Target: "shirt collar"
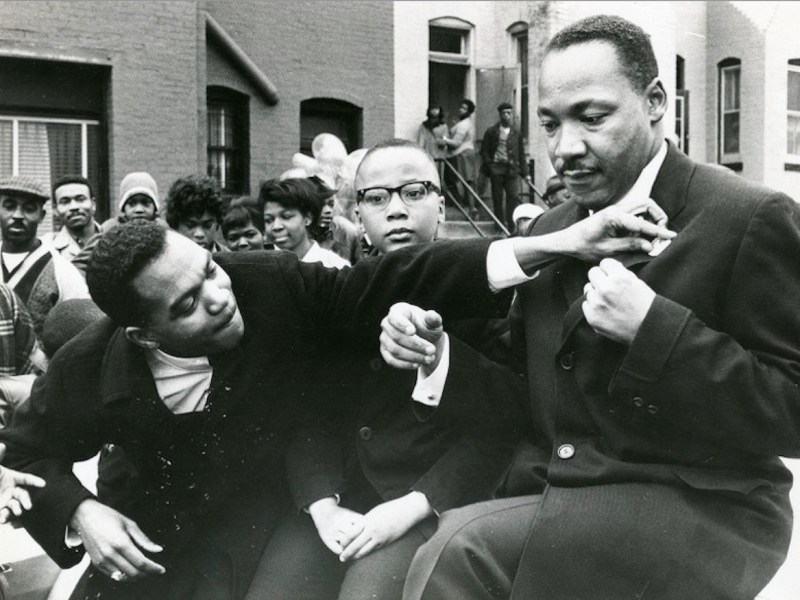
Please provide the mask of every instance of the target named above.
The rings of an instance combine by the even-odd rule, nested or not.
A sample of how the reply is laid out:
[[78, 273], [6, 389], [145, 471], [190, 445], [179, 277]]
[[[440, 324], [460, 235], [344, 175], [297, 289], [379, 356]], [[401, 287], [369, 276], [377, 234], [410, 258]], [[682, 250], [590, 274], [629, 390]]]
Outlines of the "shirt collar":
[[666, 157], [668, 145], [665, 139], [656, 154], [642, 170], [637, 180], [627, 193], [618, 201], [618, 204], [640, 200], [644, 198], [650, 198], [655, 181]]
[[321, 248], [317, 242], [313, 241], [309, 249], [305, 255], [300, 259], [303, 262], [321, 262], [322, 259], [321, 254]]
[[[70, 233], [66, 226], [62, 226], [60, 230], [53, 236], [53, 246], [59, 251], [71, 246], [74, 245], [81, 249], [80, 244]], [[95, 234], [100, 233], [100, 225], [95, 221], [93, 221], [93, 230]]]

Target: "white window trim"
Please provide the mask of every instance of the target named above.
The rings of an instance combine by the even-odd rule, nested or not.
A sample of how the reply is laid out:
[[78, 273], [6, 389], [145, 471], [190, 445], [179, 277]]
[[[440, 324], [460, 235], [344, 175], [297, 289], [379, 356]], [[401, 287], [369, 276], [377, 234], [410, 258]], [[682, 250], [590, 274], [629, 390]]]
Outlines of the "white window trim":
[[675, 96], [675, 110], [676, 124], [680, 123], [680, 130], [676, 134], [677, 139], [675, 144], [684, 152], [684, 143], [686, 131], [686, 106], [684, 97], [677, 94]]
[[[792, 154], [787, 151], [786, 158], [786, 162], [796, 164], [800, 164], [800, 154]], [[786, 132], [788, 138], [788, 117], [795, 117], [800, 119], [800, 110], [792, 110], [787, 108], [787, 128]], [[787, 87], [788, 85], [788, 72], [794, 72], [800, 74], [800, 66], [788, 65], [787, 80]], [[787, 90], [787, 105], [788, 103], [788, 88]]]
[[454, 33], [460, 34], [461, 42], [461, 49], [459, 53], [435, 51], [430, 50], [430, 40], [429, 43], [429, 61], [433, 62], [449, 64], [470, 64], [470, 39], [472, 28], [469, 24], [454, 18], [440, 18], [429, 21], [428, 28], [428, 32], [433, 27], [450, 30]]
[[12, 176], [19, 176], [19, 121], [28, 122], [81, 125], [81, 176], [88, 177], [88, 125], [100, 126], [99, 120], [62, 118], [32, 117], [9, 114], [0, 114], [0, 121], [12, 122]]
[[[742, 124], [741, 97], [741, 64], [737, 64], [720, 68], [719, 95], [719, 104], [720, 108], [719, 121], [719, 138], [720, 160], [723, 164], [728, 163], [741, 162]], [[732, 114], [737, 112], [739, 116], [739, 137], [740, 153], [724, 153], [724, 118], [726, 114]], [[726, 73], [734, 71], [738, 73], [739, 81], [739, 108], [728, 110], [725, 109], [725, 81]]]

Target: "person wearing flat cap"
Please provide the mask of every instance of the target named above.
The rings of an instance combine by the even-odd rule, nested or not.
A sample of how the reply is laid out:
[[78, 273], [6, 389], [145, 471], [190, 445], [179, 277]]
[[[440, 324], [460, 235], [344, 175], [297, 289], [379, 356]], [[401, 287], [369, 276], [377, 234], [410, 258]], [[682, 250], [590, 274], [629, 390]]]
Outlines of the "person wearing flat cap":
[[37, 336], [41, 333], [41, 327], [48, 313], [57, 302], [71, 298], [89, 298], [88, 288], [81, 273], [55, 250], [37, 237], [38, 227], [45, 215], [44, 205], [50, 196], [41, 183], [28, 176], [12, 176], [0, 178], [0, 232], [2, 236], [0, 259], [2, 266], [2, 281], [14, 290], [29, 311]]
[[561, 204], [570, 199], [572, 195], [563, 182], [557, 175], [554, 175], [548, 179], [546, 186], [546, 190], [543, 197], [543, 200], [550, 209]]

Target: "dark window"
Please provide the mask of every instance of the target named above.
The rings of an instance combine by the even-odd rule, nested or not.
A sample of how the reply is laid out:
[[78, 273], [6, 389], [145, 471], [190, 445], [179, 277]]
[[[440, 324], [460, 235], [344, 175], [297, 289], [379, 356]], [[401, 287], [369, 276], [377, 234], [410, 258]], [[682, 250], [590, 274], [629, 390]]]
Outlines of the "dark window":
[[301, 102], [300, 111], [300, 152], [312, 157], [312, 143], [315, 137], [321, 133], [329, 133], [338, 137], [343, 143], [348, 153], [360, 148], [362, 144], [362, 109], [348, 102], [330, 98], [312, 98]]
[[675, 132], [678, 147], [685, 153], [689, 153], [689, 92], [685, 87], [685, 60], [679, 54], [676, 58], [676, 97]]
[[[48, 188], [59, 177], [69, 174], [80, 174], [87, 178], [92, 185], [97, 202], [97, 220], [103, 220], [109, 215], [106, 136], [104, 132], [105, 104], [110, 68], [94, 65], [32, 59], [0, 58], [0, 176], [23, 175], [34, 177]], [[40, 225], [39, 234], [48, 233], [56, 223], [49, 218]], [[51, 216], [56, 212], [49, 210]]]
[[207, 163], [207, 173], [218, 182], [223, 195], [228, 196], [244, 195], [249, 193], [249, 97], [228, 88], [213, 86], [208, 88], [207, 95], [208, 130]]
[[517, 48], [517, 61], [519, 65], [520, 71], [521, 92], [520, 97], [520, 127], [523, 137], [527, 139], [529, 131], [529, 112], [528, 108], [529, 96], [528, 69], [528, 35], [527, 30], [514, 35]]
[[439, 52], [457, 54], [465, 54], [465, 49], [464, 44], [465, 32], [461, 30], [435, 26], [430, 26], [429, 30], [430, 36], [430, 43], [429, 50], [433, 52]]

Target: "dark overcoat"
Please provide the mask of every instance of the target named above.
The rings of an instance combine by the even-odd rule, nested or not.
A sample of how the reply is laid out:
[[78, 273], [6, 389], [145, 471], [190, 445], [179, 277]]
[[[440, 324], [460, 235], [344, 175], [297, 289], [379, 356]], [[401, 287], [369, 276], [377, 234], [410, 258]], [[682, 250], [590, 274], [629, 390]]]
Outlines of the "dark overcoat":
[[[630, 347], [616, 343], [592, 330], [581, 309], [589, 265], [567, 258], [554, 262], [519, 289], [512, 327], [517, 354], [527, 367], [533, 432], [530, 446], [518, 456], [506, 490], [509, 495], [541, 492], [542, 473], [547, 483], [539, 513], [533, 522], [514, 586], [513, 599], [753, 599], [785, 559], [793, 520], [788, 495], [792, 478], [778, 457], [800, 455], [800, 242], [800, 207], [786, 195], [755, 185], [720, 167], [694, 164], [671, 144], [652, 191], [652, 197], [666, 212], [677, 236], [659, 256], [633, 255], [620, 260], [658, 294]], [[572, 201], [544, 214], [532, 227], [533, 236], [565, 228], [586, 215]]]

